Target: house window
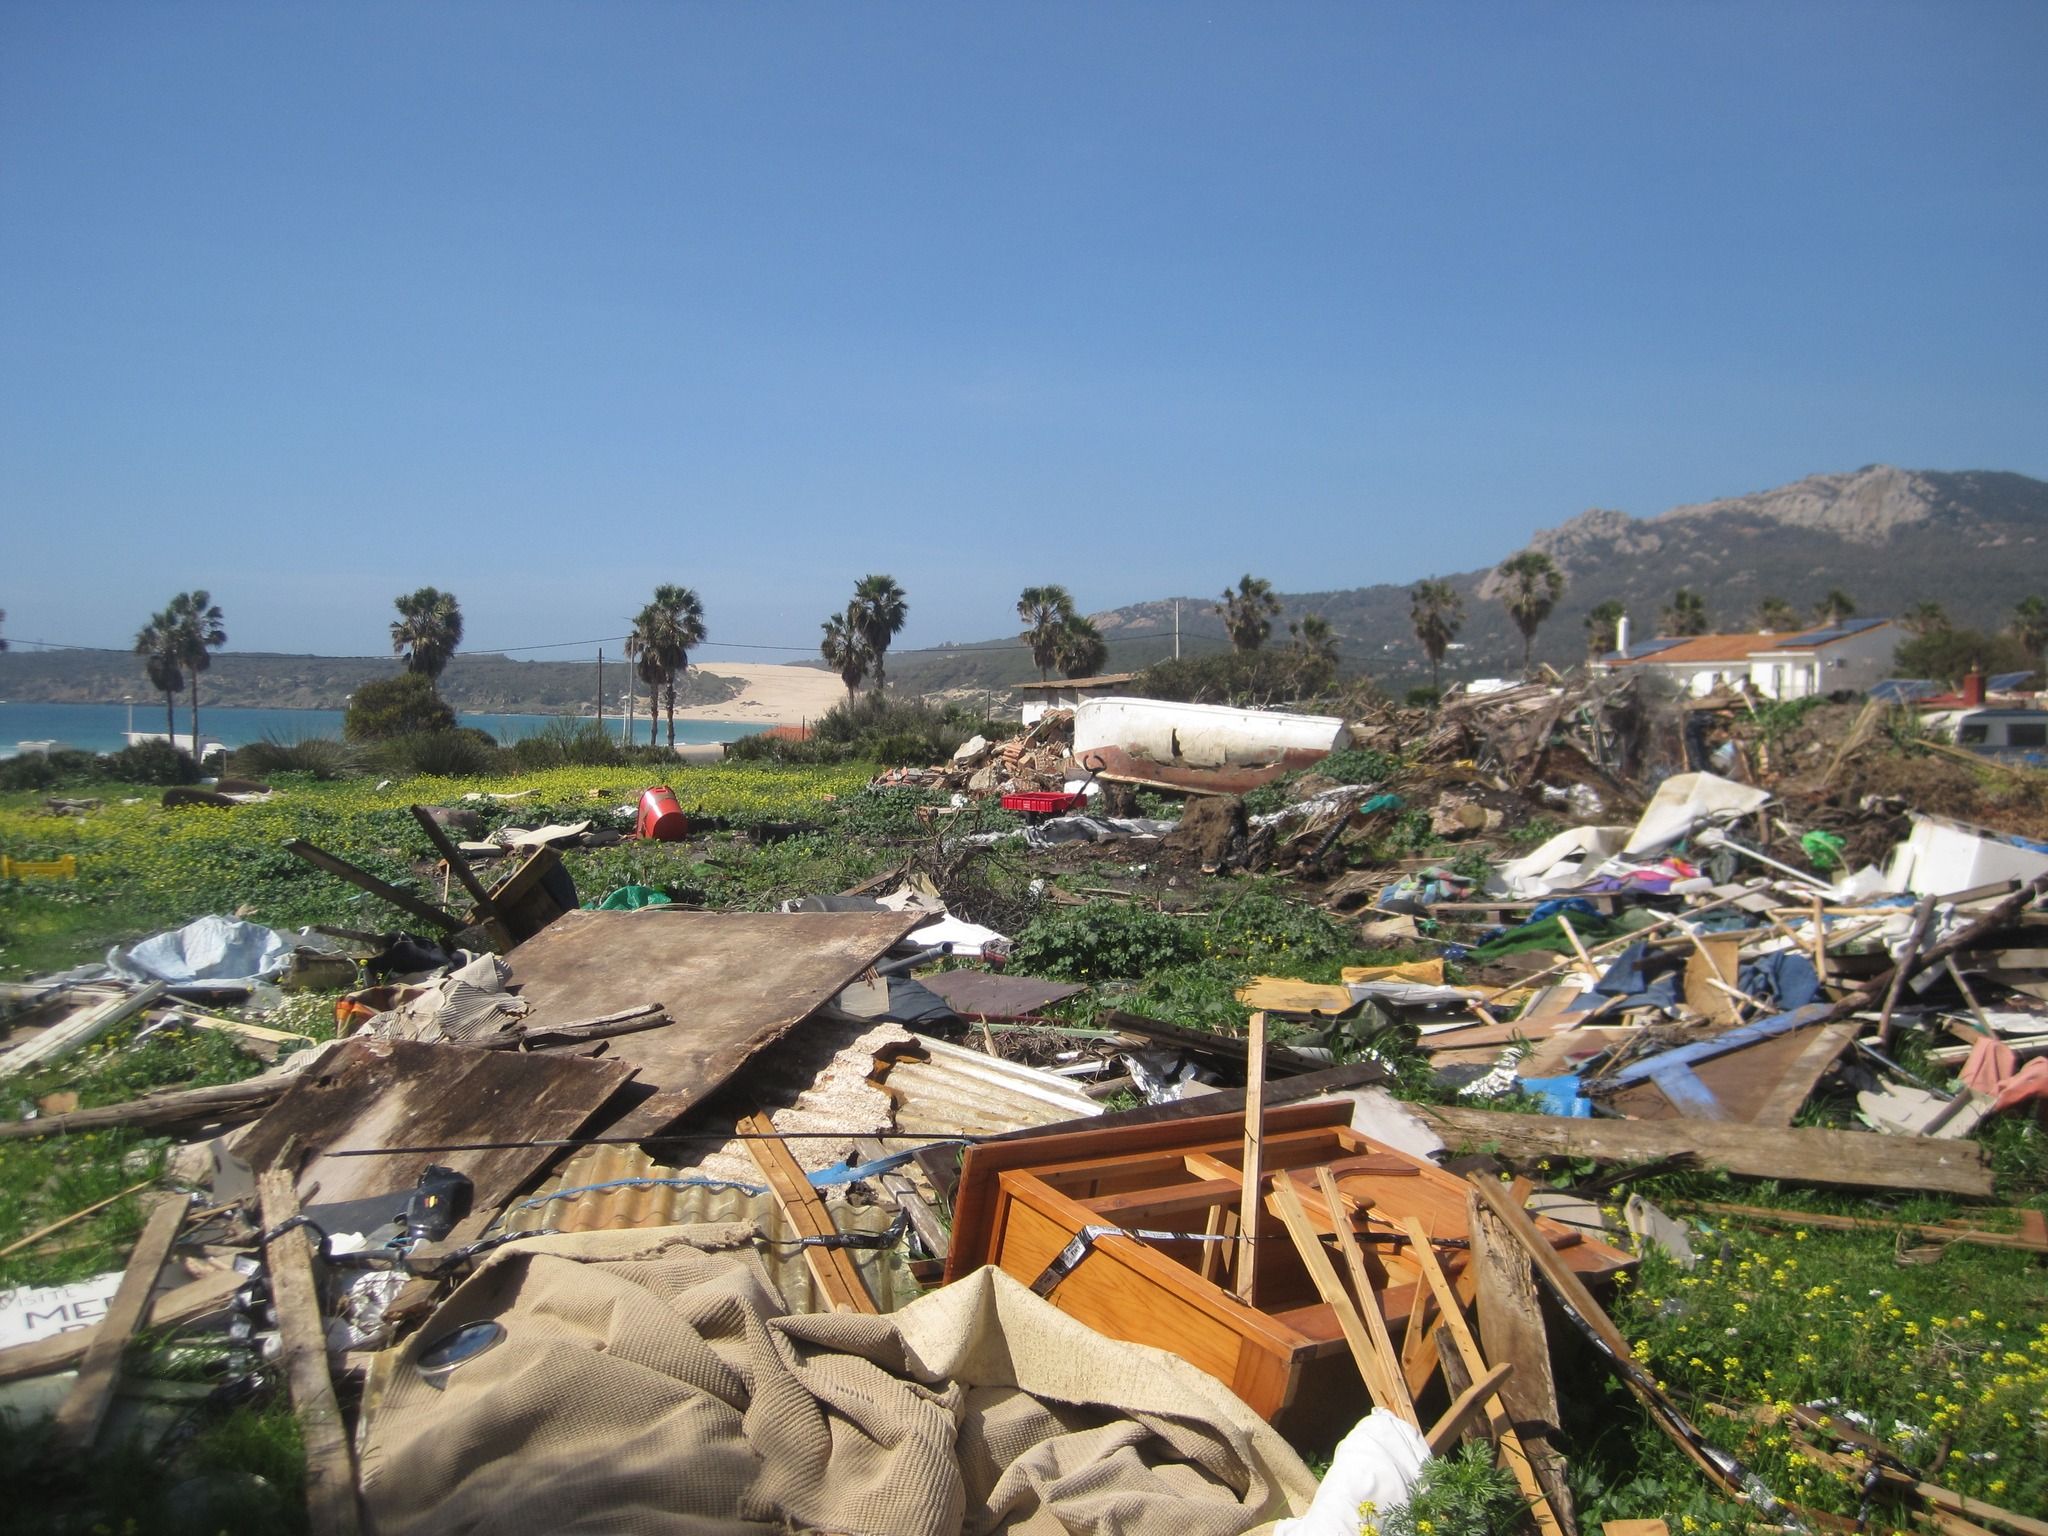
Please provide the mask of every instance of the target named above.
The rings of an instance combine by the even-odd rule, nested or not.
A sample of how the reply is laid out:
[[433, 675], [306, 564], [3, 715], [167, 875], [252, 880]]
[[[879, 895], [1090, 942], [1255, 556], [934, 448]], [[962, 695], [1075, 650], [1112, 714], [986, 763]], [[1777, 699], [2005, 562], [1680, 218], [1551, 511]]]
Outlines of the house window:
[[1964, 724], [1959, 731], [1958, 740], [1960, 745], [1982, 745], [1988, 743], [1988, 725], [1983, 723]]

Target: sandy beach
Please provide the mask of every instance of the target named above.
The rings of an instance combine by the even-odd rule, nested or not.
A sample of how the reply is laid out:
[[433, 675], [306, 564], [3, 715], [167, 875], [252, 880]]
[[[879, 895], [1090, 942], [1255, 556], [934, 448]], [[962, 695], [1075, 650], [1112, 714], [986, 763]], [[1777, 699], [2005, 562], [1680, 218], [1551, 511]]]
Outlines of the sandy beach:
[[720, 663], [696, 670], [740, 681], [745, 692], [724, 703], [677, 708], [678, 719], [729, 720], [762, 725], [801, 724], [819, 717], [834, 705], [845, 701], [845, 690], [836, 674], [822, 669], [783, 664]]

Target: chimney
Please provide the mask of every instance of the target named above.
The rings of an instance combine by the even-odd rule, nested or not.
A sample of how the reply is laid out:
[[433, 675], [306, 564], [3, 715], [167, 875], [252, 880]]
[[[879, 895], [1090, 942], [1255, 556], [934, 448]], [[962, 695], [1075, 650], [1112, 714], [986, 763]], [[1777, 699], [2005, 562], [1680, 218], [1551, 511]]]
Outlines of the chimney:
[[1966, 707], [1976, 708], [1984, 705], [1986, 696], [1986, 681], [1980, 667], [1973, 667], [1962, 682], [1962, 699]]
[[1624, 613], [1617, 621], [1615, 635], [1616, 647], [1617, 651], [1625, 654], [1629, 646], [1629, 636], [1630, 624], [1628, 616]]

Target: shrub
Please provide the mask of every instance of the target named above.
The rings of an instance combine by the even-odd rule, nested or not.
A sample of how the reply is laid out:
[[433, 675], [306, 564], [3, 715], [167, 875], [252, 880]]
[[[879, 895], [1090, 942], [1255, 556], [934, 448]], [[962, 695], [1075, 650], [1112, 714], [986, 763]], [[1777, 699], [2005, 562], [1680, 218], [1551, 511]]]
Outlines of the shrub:
[[377, 753], [380, 763], [393, 772], [412, 775], [472, 779], [499, 769], [501, 749], [487, 733], [471, 728], [444, 730], [434, 730], [391, 738], [381, 743]]
[[1201, 935], [1193, 925], [1152, 909], [1114, 902], [1092, 902], [1083, 907], [1066, 909], [1035, 919], [1014, 941], [1009, 964], [1022, 973], [1079, 981], [1143, 977], [1166, 968], [1195, 963], [1202, 955]]
[[101, 759], [99, 766], [105, 776], [123, 782], [146, 785], [171, 786], [198, 783], [202, 775], [200, 767], [189, 754], [168, 741], [153, 739], [129, 745]]
[[90, 782], [99, 776], [99, 759], [92, 753], [73, 750], [61, 750], [47, 754], [24, 754], [0, 761], [0, 790], [45, 790], [65, 784]]
[[229, 760], [229, 771], [239, 776], [263, 779], [286, 773], [306, 774], [317, 780], [328, 781], [361, 771], [362, 754], [343, 742], [330, 738], [314, 737], [290, 743], [271, 738], [248, 744], [234, 751]]
[[540, 730], [507, 746], [504, 751], [519, 771], [533, 771], [566, 766], [613, 766], [631, 760], [630, 749], [623, 748], [596, 719], [559, 716], [548, 721]]
[[1429, 684], [1410, 688], [1405, 692], [1404, 703], [1409, 708], [1427, 708], [1436, 706], [1441, 700], [1441, 690]]
[[370, 742], [453, 731], [456, 724], [456, 711], [440, 698], [431, 680], [419, 673], [405, 673], [361, 685], [351, 696], [344, 720], [344, 735], [349, 742]]
[[1262, 650], [1245, 653], [1225, 653], [1161, 661], [1144, 670], [1130, 691], [1136, 695], [1172, 701], [1260, 707], [1298, 696], [1299, 660], [1283, 650]]

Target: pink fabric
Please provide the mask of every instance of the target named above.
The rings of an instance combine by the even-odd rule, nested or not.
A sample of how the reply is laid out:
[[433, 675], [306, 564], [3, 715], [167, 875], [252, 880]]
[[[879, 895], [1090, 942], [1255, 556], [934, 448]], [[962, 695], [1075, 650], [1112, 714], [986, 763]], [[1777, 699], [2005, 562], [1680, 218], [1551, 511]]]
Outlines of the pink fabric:
[[2004, 1081], [2016, 1073], [2017, 1059], [2011, 1049], [1993, 1036], [1980, 1034], [1960, 1074], [1960, 1080], [1964, 1087], [1981, 1094], [1996, 1094]]
[[1989, 1113], [1998, 1113], [2034, 1099], [2048, 1099], [2048, 1058], [2035, 1058], [2021, 1068], [2014, 1052], [2000, 1041], [1990, 1036], [1979, 1036], [1960, 1074], [1961, 1084], [1972, 1092], [1994, 1096]]

